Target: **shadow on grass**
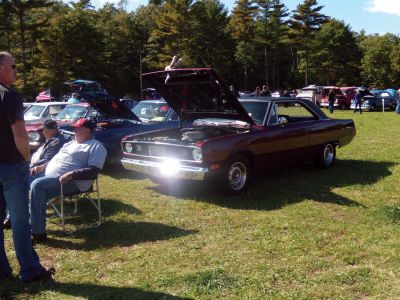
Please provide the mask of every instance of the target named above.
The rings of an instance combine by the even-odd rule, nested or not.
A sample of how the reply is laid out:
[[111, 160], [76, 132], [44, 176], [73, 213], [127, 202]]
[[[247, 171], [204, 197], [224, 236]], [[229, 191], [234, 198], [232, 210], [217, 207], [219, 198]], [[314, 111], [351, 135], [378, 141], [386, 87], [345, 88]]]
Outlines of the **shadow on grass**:
[[87, 283], [68, 283], [46, 282], [39, 284], [24, 285], [19, 282], [14, 285], [6, 287], [4, 291], [0, 293], [0, 299], [11, 299], [20, 298], [27, 299], [41, 292], [55, 292], [75, 297], [92, 300], [99, 299], [155, 299], [175, 300], [182, 299], [189, 299], [191, 298], [180, 297], [160, 292], [155, 292], [143, 290], [138, 288], [118, 287], [98, 285]]
[[109, 176], [115, 179], [122, 179], [141, 180], [147, 178], [147, 176], [143, 174], [124, 169], [121, 164], [111, 164], [113, 165], [107, 164], [109, 165], [105, 165], [102, 171], [102, 174]]
[[142, 222], [116, 221], [107, 221], [102, 224], [100, 228], [90, 229], [78, 231], [70, 237], [66, 237], [64, 233], [60, 230], [47, 230], [50, 235], [46, 245], [55, 248], [64, 248], [78, 250], [88, 251], [106, 248], [117, 247], [127, 247], [138, 244], [148, 242], [152, 242], [176, 238], [187, 235], [197, 233], [197, 230], [187, 230], [173, 226], [170, 226], [158, 223]]
[[357, 185], [366, 186], [376, 183], [378, 180], [391, 174], [390, 168], [395, 164], [391, 162], [381, 162], [350, 160], [338, 160], [333, 168], [325, 170], [317, 169], [312, 165], [304, 165], [300, 167], [291, 168], [287, 167], [277, 170], [270, 170], [265, 174], [259, 175], [253, 181], [247, 193], [236, 197], [229, 197], [221, 195], [214, 190], [210, 188], [204, 183], [193, 182], [163, 183], [149, 188], [160, 193], [174, 196], [186, 199], [192, 199], [207, 202], [226, 207], [237, 209], [246, 209], [269, 210], [280, 209], [286, 205], [300, 202], [306, 200], [352, 206], [365, 206], [353, 200], [334, 193], [331, 189], [352, 186], [357, 189]]

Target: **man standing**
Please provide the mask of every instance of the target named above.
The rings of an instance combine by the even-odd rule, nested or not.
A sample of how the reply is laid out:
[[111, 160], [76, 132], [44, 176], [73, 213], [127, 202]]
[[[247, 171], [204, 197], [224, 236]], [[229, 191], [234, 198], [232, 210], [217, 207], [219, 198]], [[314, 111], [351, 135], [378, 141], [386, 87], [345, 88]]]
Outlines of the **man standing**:
[[330, 113], [333, 113], [334, 109], [335, 97], [334, 89], [330, 89], [328, 96], [328, 106]]
[[77, 93], [73, 93], [71, 97], [67, 102], [69, 104], [76, 104], [81, 102], [80, 99], [80, 95]]
[[58, 153], [47, 163], [37, 167], [37, 172], [45, 171], [44, 177], [38, 178], [31, 183], [31, 215], [32, 237], [35, 242], [42, 242], [47, 239], [46, 228], [46, 208], [50, 199], [60, 195], [61, 185], [63, 185], [63, 191], [68, 194], [72, 194], [89, 190], [94, 180], [102, 168], [107, 154], [106, 150], [102, 144], [93, 138], [93, 132], [96, 127], [96, 123], [87, 119], [83, 118], [73, 125], [75, 128], [75, 140], [65, 144]]
[[2, 141], [2, 145], [0, 148], [0, 282], [13, 274], [5, 252], [3, 227], [3, 223], [7, 206], [10, 213], [10, 217], [13, 224], [12, 233], [16, 255], [20, 266], [21, 279], [26, 282], [34, 281], [52, 277], [53, 270], [48, 270], [40, 265], [39, 259], [32, 245], [31, 236], [31, 228], [29, 223], [28, 172], [28, 162], [30, 157], [28, 137], [25, 127], [23, 116], [23, 108], [22, 101], [17, 92], [9, 87], [16, 81], [16, 66], [13, 57], [8, 52], [0, 52], [0, 134]]
[[[37, 150], [32, 156], [29, 168], [30, 174], [29, 182], [31, 182], [35, 179], [44, 175], [43, 172], [41, 173], [36, 172], [39, 166], [48, 162], [57, 154], [65, 142], [67, 141], [62, 134], [59, 133], [57, 123], [53, 120], [50, 119], [45, 121], [42, 127], [43, 133], [46, 140]], [[4, 228], [7, 229], [11, 228], [11, 222], [8, 215], [4, 222]]]
[[355, 113], [357, 109], [357, 107], [359, 107], [360, 115], [362, 112], [362, 95], [360, 89], [357, 89], [356, 92], [354, 100], [355, 104], [355, 107], [353, 112]]
[[260, 92], [260, 97], [271, 97], [271, 93], [268, 86], [267, 85], [263, 85], [262, 90]]

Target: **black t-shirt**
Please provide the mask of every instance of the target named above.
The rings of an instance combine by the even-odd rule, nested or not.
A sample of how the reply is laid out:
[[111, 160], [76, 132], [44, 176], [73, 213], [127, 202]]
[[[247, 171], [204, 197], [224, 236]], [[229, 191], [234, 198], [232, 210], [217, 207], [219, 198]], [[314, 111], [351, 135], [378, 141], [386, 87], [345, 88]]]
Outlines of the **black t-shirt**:
[[16, 91], [12, 89], [6, 87], [0, 84], [0, 164], [10, 164], [17, 163], [25, 161], [22, 156], [17, 149], [14, 138], [12, 130], [11, 125], [20, 120], [24, 121], [23, 109], [23, 105], [22, 100]]

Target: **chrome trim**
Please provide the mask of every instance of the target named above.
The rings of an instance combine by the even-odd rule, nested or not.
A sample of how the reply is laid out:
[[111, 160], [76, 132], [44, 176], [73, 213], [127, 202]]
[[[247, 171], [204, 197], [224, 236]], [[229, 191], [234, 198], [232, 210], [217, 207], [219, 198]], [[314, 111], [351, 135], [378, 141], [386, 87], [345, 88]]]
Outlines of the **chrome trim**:
[[[132, 155], [145, 158], [151, 158], [159, 160], [171, 159], [175, 159], [172, 157], [166, 157], [145, 155], [123, 151], [123, 153], [127, 154], [128, 155]], [[203, 161], [197, 161], [193, 159], [194, 160], [187, 160], [179, 159], [180, 162], [189, 162], [196, 163], [200, 163]]]
[[158, 145], [162, 145], [178, 147], [196, 148], [198, 148], [197, 146], [191, 145], [183, 145], [179, 144], [165, 143], [157, 141], [149, 141], [131, 140], [125, 140], [121, 142], [124, 143], [128, 143], [126, 142], [134, 143], [149, 144]]
[[125, 169], [133, 171], [142, 173], [156, 177], [170, 178], [181, 179], [200, 180], [204, 180], [205, 176], [208, 172], [208, 168], [202, 167], [184, 166], [180, 165], [176, 173], [172, 174], [165, 175], [160, 172], [160, 168], [162, 167], [162, 162], [157, 162], [124, 158], [120, 161]]

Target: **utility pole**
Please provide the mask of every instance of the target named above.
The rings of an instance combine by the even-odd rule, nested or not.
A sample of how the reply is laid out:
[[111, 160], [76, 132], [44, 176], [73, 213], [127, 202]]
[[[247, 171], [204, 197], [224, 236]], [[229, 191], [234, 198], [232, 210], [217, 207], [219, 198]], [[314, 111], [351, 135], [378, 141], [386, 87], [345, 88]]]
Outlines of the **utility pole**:
[[143, 100], [143, 89], [142, 72], [142, 56], [144, 53], [144, 49], [142, 49], [142, 43], [141, 41], [139, 45], [140, 49], [138, 50], [139, 54], [139, 60], [140, 58], [139, 65], [140, 81], [140, 100]]

